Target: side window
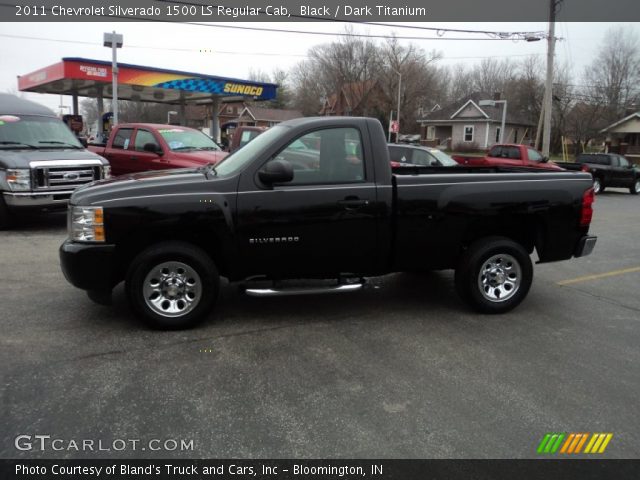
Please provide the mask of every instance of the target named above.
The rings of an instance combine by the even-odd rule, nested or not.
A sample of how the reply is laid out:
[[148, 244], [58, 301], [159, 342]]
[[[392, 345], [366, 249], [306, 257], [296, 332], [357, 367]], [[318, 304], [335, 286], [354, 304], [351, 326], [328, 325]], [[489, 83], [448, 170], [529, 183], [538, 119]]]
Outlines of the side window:
[[518, 160], [521, 160], [520, 149], [516, 147], [506, 147], [504, 148], [503, 149], [503, 157], [505, 157], [504, 153], [506, 150], [507, 154], [506, 158]]
[[616, 167], [620, 166], [619, 158], [615, 155], [609, 155], [610, 163], [608, 162], [612, 167]]
[[313, 131], [296, 139], [276, 155], [274, 159], [288, 161], [294, 168], [294, 179], [286, 185], [295, 185], [333, 183], [347, 183], [364, 182], [365, 174], [361, 140], [359, 131], [354, 128], [336, 128]]
[[432, 161], [434, 161], [433, 157], [427, 152], [423, 150], [417, 149], [412, 149], [412, 156], [411, 163], [417, 165], [426, 166], [430, 166]]
[[620, 166], [625, 168], [629, 166], [629, 163], [627, 159], [621, 156], [618, 157], [620, 164]]
[[144, 151], [144, 145], [148, 143], [155, 144], [158, 150], [160, 148], [158, 143], [152, 133], [146, 130], [138, 129], [136, 134], [134, 147], [136, 151]]
[[541, 162], [543, 157], [540, 153], [533, 149], [529, 148], [527, 150], [529, 158], [530, 161], [537, 162]]
[[490, 149], [488, 156], [491, 157], [496, 158], [500, 158], [502, 155], [502, 148], [501, 146], [497, 146]]
[[405, 158], [403, 161], [404, 153], [404, 148], [400, 147], [393, 146], [389, 146], [389, 149], [390, 161], [395, 162], [405, 162], [406, 160]]
[[119, 149], [128, 149], [133, 129], [127, 128], [122, 128], [117, 131], [112, 143], [112, 148]]

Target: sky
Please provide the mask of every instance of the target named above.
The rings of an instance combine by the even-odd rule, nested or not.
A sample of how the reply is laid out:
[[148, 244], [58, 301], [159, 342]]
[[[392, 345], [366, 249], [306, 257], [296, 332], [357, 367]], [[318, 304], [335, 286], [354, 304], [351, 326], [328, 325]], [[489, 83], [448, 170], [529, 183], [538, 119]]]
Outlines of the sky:
[[[274, 22], [266, 23], [231, 23], [206, 26], [172, 23], [0, 23], [0, 92], [17, 90], [17, 77], [57, 62], [63, 57], [81, 57], [111, 61], [111, 50], [102, 46], [102, 33], [115, 30], [124, 35], [124, 47], [118, 50], [118, 60], [122, 62], [192, 72], [246, 79], [251, 71], [272, 72], [275, 67], [287, 70], [304, 59], [307, 52], [311, 47], [331, 42], [335, 36], [267, 32], [222, 28], [226, 25], [252, 26], [331, 33], [344, 31], [345, 23]], [[438, 65], [448, 65], [460, 62], [474, 64], [487, 57], [521, 59], [533, 54], [545, 59], [547, 42], [454, 40], [465, 35], [449, 33], [437, 39], [400, 41], [404, 44], [413, 43], [428, 51], [437, 50], [443, 55]], [[592, 61], [607, 29], [618, 24], [606, 23], [557, 23], [555, 36], [561, 38], [556, 47], [556, 62], [568, 65], [577, 81], [581, 73]], [[544, 22], [526, 23], [402, 23], [395, 27], [353, 24], [353, 32], [362, 34], [434, 37], [434, 32], [402, 28], [406, 25], [498, 31], [546, 31], [548, 25]], [[27, 93], [25, 97], [46, 105], [58, 112], [61, 101], [60, 96]], [[71, 105], [71, 97], [62, 97], [62, 105]], [[630, 23], [631, 27], [640, 34], [640, 23]]]

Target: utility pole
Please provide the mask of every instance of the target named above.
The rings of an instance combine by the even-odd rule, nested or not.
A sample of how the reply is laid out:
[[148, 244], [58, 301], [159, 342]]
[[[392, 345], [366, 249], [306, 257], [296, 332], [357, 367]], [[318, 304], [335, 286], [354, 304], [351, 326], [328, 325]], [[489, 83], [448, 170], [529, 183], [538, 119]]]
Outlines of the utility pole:
[[553, 75], [554, 56], [555, 46], [555, 29], [556, 7], [562, 0], [550, 0], [549, 21], [549, 26], [547, 54], [547, 66], [545, 90], [544, 105], [544, 125], [542, 151], [543, 155], [548, 157], [550, 150], [552, 111], [552, 105], [553, 97], [552, 93]]
[[104, 33], [103, 38], [104, 38], [103, 45], [112, 49], [112, 96], [113, 124], [114, 126], [118, 124], [118, 77], [117, 54], [117, 48], [121, 48], [123, 44], [123, 34], [117, 34], [115, 30], [111, 33]]

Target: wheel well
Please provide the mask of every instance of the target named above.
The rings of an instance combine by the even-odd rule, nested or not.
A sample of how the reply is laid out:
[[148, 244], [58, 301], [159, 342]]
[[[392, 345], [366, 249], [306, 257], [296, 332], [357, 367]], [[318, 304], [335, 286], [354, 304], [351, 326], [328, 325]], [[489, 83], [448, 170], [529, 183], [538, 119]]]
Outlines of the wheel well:
[[510, 222], [506, 224], [492, 225], [486, 227], [470, 229], [465, 236], [461, 245], [463, 250], [468, 249], [470, 245], [484, 238], [491, 237], [502, 237], [507, 238], [519, 244], [530, 254], [533, 252], [534, 248], [540, 249], [544, 248], [544, 228], [542, 222], [529, 219]]
[[221, 276], [228, 276], [230, 265], [228, 258], [221, 254], [222, 250], [220, 246], [222, 242], [214, 235], [195, 231], [185, 230], [176, 232], [147, 232], [128, 237], [126, 242], [123, 242], [122, 246], [117, 247], [117, 253], [120, 265], [119, 278], [124, 279], [130, 264], [136, 256], [144, 250], [156, 244], [172, 241], [178, 241], [190, 244], [200, 248], [213, 260]]

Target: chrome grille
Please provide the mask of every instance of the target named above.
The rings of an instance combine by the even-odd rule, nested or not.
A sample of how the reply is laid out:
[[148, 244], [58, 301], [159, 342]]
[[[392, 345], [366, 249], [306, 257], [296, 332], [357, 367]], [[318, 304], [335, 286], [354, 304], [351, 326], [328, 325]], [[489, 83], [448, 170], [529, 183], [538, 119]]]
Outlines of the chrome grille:
[[59, 164], [54, 163], [43, 165], [46, 162], [38, 162], [38, 165], [32, 165], [32, 178], [35, 189], [41, 191], [71, 190], [88, 183], [98, 180], [102, 177], [100, 165], [92, 164], [93, 162], [89, 164]]

